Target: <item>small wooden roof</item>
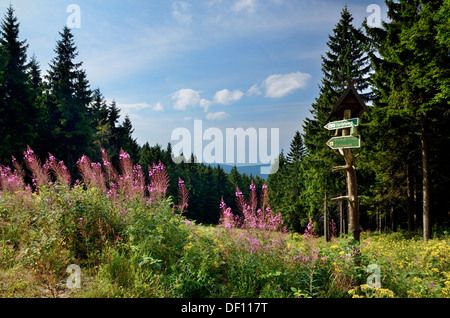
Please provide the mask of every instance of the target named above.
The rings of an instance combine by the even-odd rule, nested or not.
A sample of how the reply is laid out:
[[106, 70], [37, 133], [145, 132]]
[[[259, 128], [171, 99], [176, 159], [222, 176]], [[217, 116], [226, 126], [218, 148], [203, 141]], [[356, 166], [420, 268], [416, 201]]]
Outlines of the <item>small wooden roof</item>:
[[342, 119], [344, 114], [344, 110], [350, 109], [352, 118], [358, 117], [364, 112], [369, 110], [360, 96], [353, 85], [353, 83], [349, 83], [347, 88], [334, 106], [330, 114], [327, 119], [327, 122], [333, 118], [337, 118]]

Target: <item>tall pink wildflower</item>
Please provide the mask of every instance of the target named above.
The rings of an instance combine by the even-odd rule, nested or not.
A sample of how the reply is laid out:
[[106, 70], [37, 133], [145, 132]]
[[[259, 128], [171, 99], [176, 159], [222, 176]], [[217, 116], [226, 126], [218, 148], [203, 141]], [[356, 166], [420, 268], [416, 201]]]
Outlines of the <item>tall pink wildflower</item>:
[[[250, 188], [249, 202], [248, 204], [239, 188], [236, 188], [237, 205], [243, 216], [239, 219], [234, 218], [233, 227], [240, 226], [243, 228], [275, 231], [286, 230], [283, 226], [283, 221], [280, 213], [274, 214], [272, 210], [270, 209], [267, 185], [263, 185], [260, 200], [260, 208], [258, 208], [258, 200], [255, 185], [251, 181]], [[222, 215], [224, 211], [221, 205]], [[225, 220], [225, 218], [221, 216], [221, 220]]]
[[50, 178], [48, 168], [42, 167], [41, 163], [39, 159], [31, 148], [27, 145], [27, 150], [24, 154], [24, 159], [27, 167], [32, 172], [33, 182], [34, 187], [42, 187], [50, 182]]
[[63, 161], [57, 161], [54, 156], [50, 153], [49, 152], [49, 157], [44, 165], [46, 168], [53, 172], [57, 179], [61, 184], [65, 184], [66, 186], [70, 186], [71, 184], [71, 180], [72, 180], [69, 172]]
[[179, 178], [178, 187], [178, 204], [176, 207], [178, 210], [181, 215], [187, 208], [188, 206], [188, 192], [186, 186], [184, 182], [181, 178]]
[[317, 236], [316, 235], [313, 222], [311, 218], [310, 218], [306, 229], [305, 230], [304, 234], [305, 238], [309, 238]]
[[109, 157], [105, 150], [101, 147], [101, 153], [104, 170], [106, 174], [106, 180], [109, 185], [113, 182], [117, 184], [118, 180], [118, 174], [116, 170], [113, 166]]
[[106, 191], [105, 179], [104, 176], [101, 164], [99, 163], [93, 163], [87, 156], [83, 155], [77, 162], [77, 165], [81, 175], [84, 183], [89, 187], [96, 187], [104, 191]]
[[134, 194], [134, 196], [140, 198], [140, 199], [144, 198], [145, 194], [145, 188], [146, 190], [145, 183], [145, 179], [143, 171], [141, 166], [136, 164], [133, 168], [132, 181], [132, 190]]
[[335, 237], [333, 238], [337, 237], [337, 228], [335, 223], [333, 219], [332, 219], [330, 223], [330, 227], [331, 237]]
[[220, 204], [220, 210], [221, 210], [219, 222], [221, 225], [228, 229], [233, 228], [235, 227], [237, 222], [238, 216], [234, 216], [232, 212], [231, 213], [231, 208], [227, 207], [222, 196]]
[[121, 150], [119, 156], [119, 166], [121, 174], [119, 175], [119, 179], [118, 183], [119, 187], [123, 192], [126, 198], [133, 194], [133, 189], [132, 191], [133, 183], [133, 166], [131, 158], [129, 154], [122, 149]]
[[16, 168], [13, 173], [12, 168], [0, 165], [0, 190], [3, 192], [9, 192], [13, 193], [15, 192], [24, 190], [25, 186], [23, 179], [23, 171]]
[[160, 160], [158, 165], [153, 164], [153, 168], [149, 167], [150, 184], [148, 188], [150, 195], [150, 201], [162, 199], [166, 194], [169, 184], [169, 176], [162, 162]]

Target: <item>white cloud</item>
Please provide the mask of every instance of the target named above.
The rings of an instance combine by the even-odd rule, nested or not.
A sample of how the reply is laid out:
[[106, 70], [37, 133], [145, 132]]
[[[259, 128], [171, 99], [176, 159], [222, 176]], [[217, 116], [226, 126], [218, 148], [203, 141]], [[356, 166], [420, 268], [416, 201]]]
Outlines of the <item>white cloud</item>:
[[161, 103], [158, 102], [153, 108], [153, 110], [158, 112], [163, 111], [164, 111], [164, 109]]
[[216, 112], [214, 113], [208, 113], [207, 115], [207, 119], [210, 120], [224, 120], [230, 117], [229, 116], [227, 113], [223, 112]]
[[200, 101], [200, 105], [203, 109], [204, 107], [204, 111], [207, 112], [212, 103], [212, 102], [203, 98]]
[[272, 98], [280, 98], [285, 96], [300, 88], [304, 88], [308, 84], [308, 80], [312, 77], [310, 74], [299, 72], [287, 74], [282, 75], [276, 74], [270, 76], [264, 81], [263, 85], [266, 90], [265, 96]]
[[201, 100], [200, 93], [191, 89], [182, 89], [172, 94], [172, 99], [175, 100], [174, 109], [177, 110], [187, 110], [188, 105], [189, 106], [195, 106], [199, 104]]
[[172, 15], [179, 23], [186, 24], [190, 24], [192, 20], [192, 15], [190, 11], [191, 4], [187, 2], [183, 1], [176, 1], [172, 3]]
[[260, 95], [263, 93], [260, 90], [258, 85], [256, 84], [254, 84], [246, 93], [247, 96], [251, 96], [256, 95], [254, 96]]
[[214, 102], [215, 103], [224, 105], [232, 103], [232, 102], [240, 100], [243, 97], [243, 93], [239, 90], [235, 90], [232, 92], [227, 89], [223, 89], [225, 90], [217, 91], [215, 95], [213, 100]]
[[145, 103], [124, 104], [117, 103], [117, 106], [122, 110], [125, 112], [134, 111], [139, 111], [143, 109], [149, 109], [153, 107], [147, 103], [143, 102]]
[[256, 0], [237, 0], [232, 7], [232, 11], [237, 14], [243, 11], [247, 11], [247, 13], [252, 13], [255, 11], [256, 7]]

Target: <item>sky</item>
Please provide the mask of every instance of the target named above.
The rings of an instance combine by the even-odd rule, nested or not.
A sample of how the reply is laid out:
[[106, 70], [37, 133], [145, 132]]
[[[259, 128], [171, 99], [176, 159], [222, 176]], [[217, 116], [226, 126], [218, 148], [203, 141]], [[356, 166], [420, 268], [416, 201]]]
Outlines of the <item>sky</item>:
[[322, 78], [321, 57], [327, 50], [326, 41], [339, 20], [341, 11], [346, 3], [353, 17], [355, 26], [360, 27], [363, 19], [370, 16], [369, 5], [374, 4], [381, 6], [381, 14], [385, 15], [386, 7], [383, 0], [181, 0], [132, 0], [128, 1], [78, 0], [12, 0], [0, 2], [2, 15], [11, 2], [20, 23], [20, 40], [27, 40], [29, 57], [35, 54], [44, 75], [48, 69], [60, 32], [66, 25], [72, 28], [79, 54], [76, 61], [82, 62], [92, 89], [99, 88], [108, 102], [116, 101], [122, 116], [129, 115], [135, 130], [133, 135], [141, 145], [147, 142], [151, 145], [160, 144], [165, 148], [168, 142], [177, 143], [171, 136], [177, 128], [185, 128], [193, 133], [195, 120], [201, 120], [203, 131], [210, 127], [220, 129], [225, 137], [226, 128], [279, 129], [279, 150], [287, 151], [296, 131], [302, 132], [303, 119], [310, 116], [310, 106], [318, 95], [318, 86]]

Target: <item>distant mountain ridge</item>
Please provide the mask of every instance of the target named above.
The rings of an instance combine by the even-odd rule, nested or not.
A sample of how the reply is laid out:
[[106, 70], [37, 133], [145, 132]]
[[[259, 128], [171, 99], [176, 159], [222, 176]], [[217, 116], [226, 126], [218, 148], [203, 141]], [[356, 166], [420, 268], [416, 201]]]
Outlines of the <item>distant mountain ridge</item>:
[[[255, 164], [257, 165], [236, 165], [238, 171], [242, 174], [244, 173], [249, 176], [251, 175], [255, 177], [258, 176], [263, 179], [267, 179], [268, 178], [268, 174], [261, 174], [261, 167], [267, 167], [267, 165], [259, 164]], [[206, 164], [215, 167], [219, 166], [223, 168], [225, 172], [229, 174], [235, 165], [223, 164], [211, 163], [213, 164]]]

